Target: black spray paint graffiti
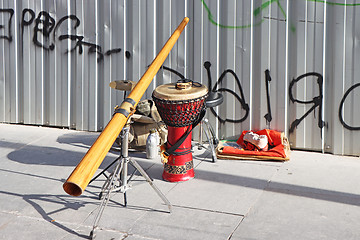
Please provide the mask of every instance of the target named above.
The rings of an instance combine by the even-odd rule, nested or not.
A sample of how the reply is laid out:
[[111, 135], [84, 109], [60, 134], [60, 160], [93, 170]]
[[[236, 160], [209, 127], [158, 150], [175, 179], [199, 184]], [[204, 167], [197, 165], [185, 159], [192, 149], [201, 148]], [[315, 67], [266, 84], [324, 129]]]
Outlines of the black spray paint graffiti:
[[[246, 120], [249, 114], [250, 109], [248, 104], [246, 102], [241, 83], [238, 77], [234, 71], [230, 69], [225, 70], [221, 75], [213, 87], [212, 86], [212, 81], [210, 67], [211, 69], [211, 64], [208, 60], [204, 63], [204, 67], [207, 71], [208, 81], [209, 85], [209, 89], [212, 89], [213, 92], [226, 92], [230, 94], [235, 97], [235, 98], [240, 104], [243, 110], [245, 110], [245, 113], [243, 117], [239, 119], [231, 119], [227, 118], [225, 119], [220, 116], [216, 112], [213, 108], [210, 108], [211, 111], [217, 118], [221, 123], [229, 122], [234, 123], [240, 123]], [[238, 87], [240, 92], [240, 96], [234, 91], [230, 89], [226, 88], [217, 88], [223, 81], [225, 77], [227, 74], [231, 74], [234, 78]], [[162, 66], [161, 68], [175, 74], [181, 78], [182, 79], [186, 78], [182, 75], [182, 74], [175, 70], [165, 66]]]
[[[97, 60], [99, 62], [103, 60], [105, 56], [121, 53], [122, 49], [118, 48], [108, 50], [104, 53], [100, 45], [85, 41], [85, 37], [80, 35], [64, 34], [57, 36], [59, 28], [64, 24], [71, 25], [75, 33], [81, 23], [76, 15], [70, 15], [62, 17], [58, 22], [46, 11], [41, 11], [38, 15], [31, 9], [23, 9], [21, 20], [21, 36], [23, 36], [25, 27], [30, 27], [33, 25], [32, 38], [34, 45], [43, 49], [50, 51], [54, 50], [57, 40], [62, 41], [68, 40], [74, 42], [73, 47], [66, 52], [72, 52], [78, 49], [78, 53], [82, 54], [85, 47], [88, 48], [88, 53], [95, 53], [98, 55]], [[302, 75], [292, 81], [289, 87], [289, 95], [290, 99], [293, 103], [308, 104], [314, 104], [301, 118], [292, 121], [289, 131], [291, 134], [299, 124], [313, 111], [318, 107], [318, 126], [321, 130], [326, 124], [322, 119], [322, 108], [323, 94], [322, 90], [323, 84], [323, 77], [320, 73], [311, 72]], [[249, 114], [250, 109], [246, 101], [239, 78], [233, 70], [227, 69], [221, 75], [213, 87], [211, 91], [225, 92], [231, 94], [238, 101], [245, 112], [244, 116], [238, 119], [230, 119], [221, 117], [211, 107], [211, 112], [217, 117], [220, 122], [240, 123], [246, 120]], [[319, 89], [319, 95], [308, 101], [304, 101], [295, 99], [292, 93], [293, 88], [297, 82], [311, 76], [317, 77], [317, 82]], [[14, 14], [14, 9], [0, 9], [0, 15], [3, 21], [0, 25], [0, 39], [4, 39], [10, 42], [13, 42], [12, 29], [12, 22]], [[339, 119], [341, 123], [346, 129], [353, 130], [360, 130], [360, 127], [353, 127], [346, 123], [343, 117], [343, 106], [348, 96], [355, 88], [360, 87], [360, 83], [358, 83], [348, 89], [345, 93], [341, 101], [339, 108]], [[265, 81], [267, 100], [267, 113], [264, 117], [269, 126], [272, 119], [270, 97], [270, 84], [271, 80], [270, 71], [266, 69], [265, 74]], [[233, 90], [226, 88], [217, 88], [224, 80], [227, 74], [232, 75], [240, 91], [240, 95]], [[207, 72], [211, 90], [211, 70], [210, 72], [211, 63], [207, 61], [203, 64]], [[172, 69], [164, 66], [163, 69], [176, 74], [181, 78], [185, 77], [183, 75]], [[125, 53], [126, 59], [131, 57], [130, 52], [126, 51]]]
[[348, 96], [355, 88], [360, 87], [360, 83], [357, 83], [348, 89], [345, 93], [340, 103], [339, 111], [338, 116], [339, 114], [339, 119], [341, 123], [346, 129], [351, 130], [360, 130], [360, 127], [354, 127], [349, 125], [344, 121], [343, 116], [343, 108], [345, 101]]
[[[313, 111], [315, 112], [315, 108], [319, 107], [318, 112], [318, 126], [320, 129], [324, 127], [325, 123], [322, 119], [322, 106], [323, 94], [322, 90], [323, 86], [323, 78], [321, 74], [315, 72], [311, 72], [302, 75], [297, 78], [292, 80], [289, 87], [289, 95], [290, 99], [293, 103], [308, 104], [313, 104], [313, 105], [301, 118], [297, 119], [292, 122], [289, 131], [291, 134], [299, 124]], [[292, 90], [296, 83], [303, 79], [305, 79], [310, 76], [314, 76], [317, 77], [317, 81], [319, 92], [319, 96], [314, 97], [312, 100], [307, 100], [309, 101], [295, 99], [293, 96]]]
[[[216, 116], [221, 123], [229, 122], [234, 123], [240, 123], [246, 120], [248, 116], [250, 110], [249, 106], [246, 102], [242, 87], [242, 86], [238, 77], [234, 71], [230, 69], [226, 69], [221, 75], [217, 81], [212, 89], [213, 92], [225, 92], [229, 93], [234, 96], [236, 100], [240, 103], [243, 110], [245, 110], [245, 114], [242, 118], [238, 119], [229, 119], [227, 118], [225, 119], [219, 116], [213, 108], [210, 108], [212, 113]], [[233, 76], [236, 83], [238, 87], [240, 92], [240, 96], [234, 91], [230, 89], [226, 88], [217, 88], [223, 81], [224, 77], [228, 74], [230, 74]], [[207, 61], [204, 64], [205, 69], [207, 70], [208, 80], [210, 84], [209, 88], [211, 88], [211, 70], [210, 72], [211, 63]]]
[[[322, 90], [323, 86], [323, 78], [321, 74], [313, 72], [309, 73], [300, 76], [296, 79], [294, 79], [290, 84], [289, 90], [289, 94], [290, 98], [293, 103], [295, 102], [305, 104], [314, 104], [300, 119], [296, 119], [291, 125], [289, 132], [292, 133], [294, 130], [309, 113], [314, 110], [315, 113], [315, 107], [319, 107], [318, 114], [318, 127], [321, 129], [328, 124], [322, 120], [322, 106], [323, 94]], [[301, 101], [293, 98], [292, 89], [295, 83], [296, 83], [303, 78], [313, 76], [317, 77], [317, 82], [319, 89], [319, 96], [314, 97], [313, 100], [307, 101]], [[344, 94], [340, 103], [339, 110], [338, 114], [340, 123], [347, 129], [352, 131], [356, 130], [360, 130], [360, 127], [353, 127], [346, 123], [343, 117], [343, 108], [345, 101], [350, 93], [356, 88], [360, 87], [360, 83], [357, 83], [349, 88]]]
[[[100, 45], [83, 40], [86, 38], [80, 35], [63, 34], [56, 38], [59, 28], [64, 24], [71, 24], [73, 31], [75, 32], [81, 23], [76, 15], [70, 15], [62, 17], [58, 22], [46, 11], [41, 11], [36, 17], [36, 13], [31, 9], [26, 8], [22, 10], [21, 25], [21, 36], [23, 36], [25, 27], [31, 27], [33, 24], [33, 35], [32, 40], [35, 46], [51, 51], [55, 49], [56, 40], [62, 41], [69, 40], [74, 42], [74, 47], [68, 50], [67, 52], [74, 52], [77, 48], [80, 55], [84, 52], [83, 48], [87, 46], [89, 54], [93, 53], [97, 53], [97, 63], [103, 60], [104, 56], [108, 56], [120, 53], [122, 49], [118, 48], [108, 50], [104, 53]], [[8, 15], [8, 21], [7, 26], [3, 25], [0, 25], [0, 39], [5, 39], [11, 42], [12, 40], [12, 34], [11, 30], [12, 20], [14, 13], [14, 9], [0, 9], [0, 14], [5, 19]], [[126, 51], [125, 54], [126, 58], [130, 58], [131, 56], [130, 52]]]
[[[298, 77], [292, 80], [289, 86], [289, 98], [293, 103], [304, 104], [312, 104], [311, 108], [302, 116], [298, 119], [295, 119], [291, 124], [289, 131], [290, 135], [310, 113], [318, 108], [318, 127], [321, 129], [328, 125], [322, 120], [323, 96], [323, 76], [319, 73], [313, 72], [309, 72]], [[231, 94], [240, 104], [245, 113], [243, 117], [239, 119], [225, 119], [216, 113], [214, 109], [210, 108], [211, 111], [221, 123], [229, 122], [234, 123], [240, 123], [246, 120], [249, 114], [250, 109], [248, 104], [246, 102], [242, 87], [239, 79], [234, 71], [230, 69], [225, 70], [212, 88], [212, 84], [211, 71], [210, 72], [211, 62], [205, 61], [204, 66], [207, 72], [209, 87], [213, 91], [226, 92]], [[319, 95], [314, 97], [312, 100], [300, 100], [295, 98], [293, 94], [293, 89], [299, 81], [304, 80], [311, 77], [315, 77], [317, 86], [318, 86]], [[267, 103], [267, 112], [264, 117], [269, 126], [272, 119], [270, 96], [270, 83], [272, 80], [268, 68], [265, 72], [265, 80]], [[360, 130], [360, 127], [353, 127], [348, 125], [344, 120], [342, 114], [343, 105], [348, 96], [355, 88], [360, 87], [360, 83], [358, 83], [348, 89], [345, 93], [341, 101], [339, 109], [339, 118], [341, 123], [346, 129], [353, 130]], [[231, 74], [234, 78], [240, 91], [240, 95], [228, 88], [217, 88], [223, 81], [226, 74]], [[186, 78], [182, 74], [175, 70], [165, 66], [162, 67], [162, 68], [175, 74], [182, 79]]]
[[[12, 41], [12, 37], [11, 28], [12, 18], [14, 14], [14, 10], [12, 9], [0, 9], [0, 13], [3, 17], [5, 20], [7, 16], [8, 18], [8, 22], [7, 26], [0, 24], [0, 31], [5, 31], [3, 32], [5, 33], [0, 35], [0, 39], [5, 39], [9, 41]], [[6, 30], [7, 27], [7, 32]]]
[[267, 70], [265, 70], [265, 84], [266, 88], [267, 102], [267, 112], [264, 117], [266, 120], [268, 126], [270, 126], [270, 123], [272, 120], [271, 106], [270, 101], [270, 92], [269, 87], [271, 80], [270, 72], [267, 68]]

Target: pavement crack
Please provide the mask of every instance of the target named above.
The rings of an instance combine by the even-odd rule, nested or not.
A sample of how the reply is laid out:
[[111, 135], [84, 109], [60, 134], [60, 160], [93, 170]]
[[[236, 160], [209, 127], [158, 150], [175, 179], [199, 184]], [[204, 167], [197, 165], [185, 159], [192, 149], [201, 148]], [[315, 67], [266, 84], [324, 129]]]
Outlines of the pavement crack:
[[273, 173], [271, 177], [267, 180], [266, 184], [263, 189], [261, 193], [255, 200], [248, 210], [245, 214], [246, 215], [241, 215], [243, 216], [237, 225], [234, 229], [230, 234], [227, 240], [230, 240], [235, 232], [254, 207], [261, 197], [263, 193], [269, 189], [269, 186], [272, 182], [273, 177], [279, 172], [277, 171]]
[[235, 232], [238, 228], [242, 222], [245, 218], [244, 216], [242, 219], [241, 217], [241, 219], [237, 225], [234, 229], [230, 234], [228, 238], [226, 239], [229, 240], [230, 240]]
[[236, 216], [244, 217], [244, 215], [242, 214], [227, 212], [215, 210], [209, 209], [198, 208], [186, 206], [178, 205], [171, 205], [174, 207], [185, 209], [195, 210], [207, 212], [223, 214], [229, 215]]

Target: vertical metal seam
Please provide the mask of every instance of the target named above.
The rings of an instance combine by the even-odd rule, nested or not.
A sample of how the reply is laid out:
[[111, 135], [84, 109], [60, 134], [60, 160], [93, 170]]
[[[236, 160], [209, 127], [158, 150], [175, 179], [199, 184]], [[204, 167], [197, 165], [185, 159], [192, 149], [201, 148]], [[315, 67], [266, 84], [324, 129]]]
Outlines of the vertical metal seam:
[[[271, 70], [271, 52], [272, 46], [271, 48], [272, 32], [272, 23], [271, 25], [272, 17], [272, 4], [268, 7], [269, 11], [268, 30], [269, 39], [268, 37], [268, 61], [267, 66], [268, 64], [268, 69]], [[271, 97], [271, 85], [269, 85], [269, 97]], [[259, 98], [260, 105], [261, 105], [262, 97]], [[279, 24], [279, 23], [277, 23], [277, 30], [278, 32]], [[259, 120], [259, 124], [261, 127], [261, 120]], [[278, 52], [278, 47], [277, 49], [275, 54], [279, 53]], [[266, 123], [266, 125], [269, 124], [269, 129], [270, 127], [270, 123]], [[260, 81], [261, 84], [264, 82]], [[278, 55], [277, 58], [279, 57]], [[279, 4], [278, 2], [277, 4]], [[277, 15], [276, 17], [278, 17]], [[276, 72], [278, 72], [277, 70]]]
[[141, 55], [143, 54], [142, 50], [141, 37], [142, 39], [141, 22], [142, 16], [141, 11], [141, 7], [139, 4], [137, 11], [138, 9], [138, 14], [139, 18], [138, 23], [138, 30], [139, 34], [138, 45], [139, 46], [138, 53], [139, 57], [138, 55], [139, 62], [138, 67], [138, 77], [136, 78], [140, 79], [142, 71], [141, 70], [141, 60], [142, 56]]
[[[157, 54], [156, 47], [156, 33], [157, 28], [156, 21], [157, 17], [156, 13], [157, 3], [156, 5], [157, 1], [155, 0], [154, 0], [153, 13], [153, 23], [154, 21], [153, 27], [154, 25], [153, 34], [153, 45], [152, 58], [155, 58]], [[153, 82], [153, 86], [157, 86], [157, 73], [154, 77]]]
[[[184, 75], [187, 76], [187, 71], [188, 59], [187, 48], [188, 48], [187, 44], [188, 34], [189, 36], [188, 32], [188, 28], [185, 28], [185, 30], [183, 34], [184, 34], [184, 40], [185, 38], [184, 43]], [[184, 15], [186, 15], [183, 17], [188, 17], [188, 13], [187, 9], [188, 5], [188, 1], [186, 0], [184, 1], [185, 7], [185, 11]], [[156, 3], [156, 0], [155, 1]]]
[[[169, 62], [169, 66], [172, 67], [173, 67], [172, 64], [172, 53], [170, 50], [170, 52], [167, 58], [168, 58]], [[172, 17], [170, 17], [169, 22], [170, 22], [169, 27], [169, 32], [171, 35], [172, 29]], [[170, 2], [169, 6], [170, 4], [169, 8], [171, 12], [172, 6], [172, 2], [174, 1], [168, 1]], [[164, 43], [166, 40], [167, 39], [164, 39]], [[168, 79], [171, 79], [171, 75], [170, 78]]]
[[[110, 8], [109, 9], [109, 22], [107, 28], [109, 32], [109, 48], [112, 49], [113, 47], [113, 42], [112, 37], [113, 39], [112, 22], [112, 7], [111, 9], [112, 4], [112, 0], [110, 0], [109, 3]], [[109, 110], [109, 114], [106, 116], [105, 117], [106, 111], [107, 110], [104, 110], [103, 115], [104, 119], [106, 119], [111, 116], [111, 105], [112, 103], [111, 88], [105, 88], [105, 84], [104, 87], [104, 91], [106, 91], [109, 93], [104, 95], [104, 101], [107, 95], [108, 97], [108, 103], [109, 103], [106, 107], [105, 103], [102, 108], [107, 109]], [[110, 54], [109, 59], [109, 79], [105, 79], [104, 77], [104, 82], [109, 81], [111, 82], [111, 79], [113, 79], [112, 62], [113, 62], [112, 59], [113, 59]], [[104, 19], [104, 29], [106, 29], [105, 22], [105, 16]], [[100, 126], [100, 128], [103, 128], [103, 126]], [[104, 103], [107, 102], [105, 100]], [[101, 124], [104, 125], [104, 124], [105, 123]], [[105, 77], [105, 72], [104, 75]]]
[[[216, 76], [220, 76], [220, 55], [219, 51], [220, 47], [220, 27], [218, 24], [216, 27], [216, 57], [217, 61], [216, 68]], [[216, 19], [218, 23], [220, 20], [220, 1], [222, 0], [217, 0], [217, 6]], [[219, 122], [217, 119], [215, 122], [215, 132], [216, 136], [219, 136]], [[219, 113], [219, 106], [216, 107], [216, 112]]]
[[[57, 120], [57, 88], [58, 76], [57, 78], [58, 72], [58, 67], [55, 67], [54, 70], [54, 125], [57, 125], [58, 121]], [[55, 56], [54, 60], [55, 66], [58, 66], [57, 62], [57, 58], [58, 54], [57, 53], [57, 49], [55, 45], [53, 52], [54, 50], [54, 56]], [[54, 45], [56, 41], [54, 37]], [[69, 6], [68, 7], [69, 9]], [[51, 106], [50, 107], [51, 109]], [[50, 121], [49, 122], [50, 124]]]
[[[45, 62], [44, 57], [45, 59], [45, 51], [42, 47], [41, 52], [41, 124], [44, 124], [44, 119], [45, 105], [45, 101], [44, 97], [45, 93], [44, 85], [45, 79], [45, 68], [44, 66]], [[41, 1], [41, 9], [44, 9], [44, 1], [45, 0]]]
[[[27, 102], [29, 103], [28, 106], [28, 121], [30, 124], [31, 120], [31, 113], [33, 106], [32, 108], [31, 100], [31, 91], [32, 87], [31, 82], [31, 77], [29, 77], [28, 80], [29, 87], [28, 90], [28, 97]], [[28, 70], [28, 75], [31, 76], [31, 71], [29, 67]], [[31, 58], [31, 53], [29, 53], [29, 61]], [[24, 123], [25, 121], [25, 115], [24, 117]], [[36, 61], [35, 64], [36, 66]]]
[[249, 123], [249, 128], [251, 131], [252, 127], [252, 123], [253, 115], [252, 117], [253, 103], [252, 97], [253, 95], [253, 74], [254, 68], [253, 70], [254, 46], [254, 13], [253, 15], [254, 9], [254, 2], [256, 1], [251, 1], [251, 21], [250, 26], [253, 26], [251, 27], [250, 40], [250, 75], [249, 94], [250, 104]]
[[268, 32], [269, 30], [268, 36], [269, 34], [268, 43], [268, 68], [270, 71], [271, 67], [271, 41], [272, 33], [271, 29], [272, 9], [272, 5], [273, 4], [269, 5], [268, 10], [269, 17], [268, 24]]
[[[19, 68], [19, 64], [18, 62], [19, 54], [18, 50], [19, 52], [18, 46], [19, 48], [18, 38], [19, 40], [18, 33], [18, 24], [15, 24], [14, 29], [15, 27], [15, 72], [14, 70], [15, 74], [15, 122], [18, 123], [19, 121], [19, 72], [18, 74]], [[19, 22], [17, 20], [17, 13], [18, 11], [17, 6], [17, 2], [15, 2], [15, 15], [14, 13], [15, 22]]]
[[123, 17], [124, 25], [123, 36], [124, 46], [123, 44], [124, 49], [123, 60], [124, 64], [123, 65], [123, 73], [124, 79], [127, 79], [128, 74], [127, 71], [127, 65], [126, 56], [125, 52], [127, 47], [127, 14], [127, 2], [129, 1], [125, 1], [124, 4], [124, 13]]
[[[70, 51], [67, 55], [68, 63], [67, 62], [68, 67], [68, 71], [67, 73], [68, 77], [67, 82], [67, 89], [68, 93], [67, 96], [68, 100], [67, 105], [67, 121], [68, 127], [71, 127], [71, 69], [71, 54]], [[71, 15], [71, 3], [72, 2], [68, 1], [68, 7], [67, 12], [68, 10], [68, 15]], [[68, 29], [71, 29], [71, 21], [68, 21]], [[68, 48], [71, 49], [71, 41], [68, 41]], [[56, 111], [55, 109], [55, 113], [56, 115]]]
[[[6, 67], [4, 63], [3, 64], [1, 67], [2, 69], [3, 70], [1, 74], [3, 78], [3, 82], [4, 86], [3, 91], [3, 111], [4, 109], [3, 116], [4, 116], [3, 121], [6, 122], [6, 84], [7, 86], [6, 80], [6, 76], [5, 71], [6, 73]], [[4, 61], [5, 57], [5, 51], [2, 51], [1, 57]], [[1, 7], [3, 8], [4, 3], [2, 1]], [[4, 45], [5, 40], [3, 39], [0, 40], [3, 42]], [[4, 17], [2, 15], [1, 19], [2, 21]], [[4, 22], [3, 20], [2, 22]]]
[[[14, 29], [15, 27], [15, 68], [16, 68], [14, 72], [15, 72], [15, 115], [15, 120], [17, 124], [19, 121], [19, 75], [18, 71], [20, 71], [19, 66], [18, 60], [19, 58], [19, 53], [18, 49], [19, 45], [18, 28], [18, 24], [15, 24]], [[14, 13], [15, 22], [17, 22], [18, 14], [17, 1], [15, 1], [15, 15]]]
[[[325, 109], [326, 103], [325, 105], [326, 95], [326, 90], [325, 92], [326, 86], [326, 76], [327, 78], [326, 72], [327, 60], [326, 56], [327, 36], [327, 5], [325, 1], [324, 8], [324, 16], [323, 35], [323, 80], [322, 93], [323, 91], [322, 108], [322, 115], [323, 119], [320, 120], [326, 122], [326, 117], [325, 113], [326, 113]], [[326, 152], [325, 151], [325, 126], [323, 126], [321, 130], [322, 138], [321, 137], [322, 145], [322, 153]]]
[[[96, 60], [95, 67], [95, 117], [95, 121], [94, 130], [97, 131], [98, 129], [98, 115], [99, 115], [98, 111], [98, 107], [99, 95], [98, 97], [99, 91], [99, 83], [98, 85], [99, 77], [99, 66]], [[102, 20], [98, 18], [100, 18], [98, 6], [98, 0], [95, 0], [95, 14], [96, 18], [95, 23], [95, 30], [96, 30], [95, 34], [96, 44], [99, 45], [99, 35], [97, 34], [99, 31], [99, 26], [98, 21]], [[97, 57], [97, 55], [94, 56]]]
[[[304, 39], [304, 44], [305, 48], [304, 55], [304, 73], [307, 73], [307, 55], [308, 35], [308, 1], [306, 1], [305, 6], [305, 20]], [[304, 85], [303, 96], [306, 96], [307, 90], [307, 83], [308, 82], [304, 81]], [[303, 134], [304, 134], [303, 141], [303, 146], [305, 146], [306, 142], [306, 131], [304, 131]], [[303, 124], [305, 130], [306, 128], [306, 121], [303, 121]], [[305, 114], [306, 110], [304, 107], [304, 111], [303, 114]], [[315, 2], [314, 4], [316, 4]]]
[[[82, 85], [81, 90], [82, 88], [81, 105], [81, 110], [82, 128], [80, 129], [85, 130], [84, 127], [85, 107], [84, 106], [84, 93], [85, 95], [84, 82], [85, 80], [83, 76], [84, 76], [85, 72], [85, 68], [84, 64], [85, 60], [85, 54], [82, 54], [81, 57], [81, 67]], [[84, 2], [82, 2], [81, 6], [82, 16], [82, 20], [86, 19], [85, 18], [84, 7]], [[84, 30], [85, 26], [83, 25], [82, 27], [84, 32]], [[89, 122], [89, 118], [86, 118], [87, 122]], [[89, 127], [87, 123], [87, 130], [89, 130]], [[84, 1], [86, 0], [82, 0]]]
[[289, 74], [289, 40], [290, 22], [291, 14], [289, 14], [290, 12], [290, 0], [287, 0], [287, 5], [286, 12], [287, 16], [286, 27], [286, 38], [285, 42], [286, 46], [285, 47], [285, 77], [284, 102], [285, 103], [284, 110], [284, 124], [285, 122], [284, 130], [286, 137], [288, 134], [288, 119], [289, 115], [288, 112], [289, 94], [288, 90]]
[[[204, 41], [204, 6], [202, 3], [201, 8], [201, 28], [200, 30], [201, 34], [200, 39], [201, 37], [201, 43], [205, 42]], [[202, 66], [202, 64], [201, 60], [204, 59], [204, 49], [202, 46], [200, 49], [200, 57], [201, 55], [200, 62], [200, 66]], [[202, 80], [202, 84], [204, 81], [204, 76], [203, 71], [200, 71], [200, 79]], [[210, 92], [210, 89], [209, 90]]]
[[[237, 33], [237, 32], [238, 31], [234, 30], [233, 38], [235, 53], [233, 56], [233, 61], [234, 71], [236, 68], [236, 43], [237, 37], [236, 39]], [[233, 25], [236, 26], [237, 19], [236, 14], [237, 8], [237, 4], [236, 6], [237, 1], [234, 1], [234, 10], [233, 8], [234, 14], [234, 18]], [[233, 104], [233, 112], [232, 116], [234, 120], [236, 116], [236, 104]], [[237, 125], [233, 124], [232, 134], [235, 135], [237, 134], [235, 127]], [[235, 80], [233, 84], [234, 90], [235, 88]], [[226, 135], [225, 133], [224, 135]]]
[[[344, 93], [345, 89], [345, 84], [346, 78], [345, 74], [346, 66], [346, 26], [347, 8], [348, 7], [344, 6], [343, 29], [343, 56], [342, 75], [342, 93]], [[346, 129], [342, 128], [342, 137], [341, 135], [342, 140], [341, 153], [344, 154], [345, 148], [345, 130]], [[342, 112], [342, 116], [344, 116], [345, 111], [345, 107], [343, 107]], [[345, 0], [345, 5], [347, 2], [347, 0]]]

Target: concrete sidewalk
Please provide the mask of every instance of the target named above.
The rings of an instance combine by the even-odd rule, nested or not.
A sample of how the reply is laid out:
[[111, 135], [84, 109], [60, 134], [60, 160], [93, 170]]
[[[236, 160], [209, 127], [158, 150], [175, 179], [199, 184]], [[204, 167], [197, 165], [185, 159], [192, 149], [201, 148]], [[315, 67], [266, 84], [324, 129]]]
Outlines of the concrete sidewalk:
[[[130, 155], [139, 163], [154, 180], [155, 185], [166, 195], [173, 207], [173, 213], [168, 213], [167, 207], [142, 176], [136, 173], [131, 182], [132, 189], [127, 192], [128, 206], [123, 207], [123, 193], [114, 193], [100, 221], [96, 239], [120, 239], [133, 240], [156, 239], [198, 239], [202, 240], [215, 239], [225, 240], [252, 239], [360, 239], [360, 159], [356, 157], [347, 157], [300, 151], [293, 151], [289, 162], [271, 162], [220, 160], [216, 163], [212, 163], [208, 152], [194, 148], [194, 155], [195, 178], [187, 182], [179, 183], [164, 182], [161, 177], [163, 168], [160, 160], [149, 160], [145, 158], [145, 153], [132, 151]], [[106, 178], [102, 176], [92, 183], [80, 197], [73, 197], [66, 194], [61, 186], [100, 133], [93, 133], [42, 127], [0, 124], [0, 239], [88, 239], [100, 201], [98, 197], [100, 189]], [[112, 162], [120, 154], [113, 149], [107, 156], [100, 167], [98, 172]]]

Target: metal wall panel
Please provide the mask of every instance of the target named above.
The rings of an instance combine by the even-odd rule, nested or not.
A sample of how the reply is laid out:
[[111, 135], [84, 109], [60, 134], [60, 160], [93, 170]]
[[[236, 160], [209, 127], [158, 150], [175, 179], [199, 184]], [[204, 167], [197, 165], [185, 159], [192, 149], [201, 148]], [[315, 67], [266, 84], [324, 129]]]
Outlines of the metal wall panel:
[[[110, 120], [114, 107], [122, 102], [125, 94], [107, 87], [111, 81], [123, 79], [138, 80], [185, 15], [191, 20], [163, 65], [174, 70], [186, 77], [207, 85], [211, 77], [212, 87], [224, 94], [224, 102], [221, 106], [207, 110], [207, 116], [220, 138], [236, 138], [243, 130], [269, 128], [285, 132], [294, 148], [313, 150], [338, 154], [360, 155], [360, 113], [357, 104], [360, 100], [360, 67], [360, 0], [301, 0], [297, 1], [285, 0], [246, 1], [195, 0], [168, 1], [162, 0], [141, 1], [101, 0], [51, 1], [40, 0], [30, 1], [24, 0], [18, 1], [0, 0], [0, 72], [0, 122], [19, 123], [63, 127], [91, 131], [100, 131]], [[180, 77], [166, 69], [161, 69], [150, 85], [143, 98], [151, 98], [152, 91], [161, 84], [175, 81]], [[272, 81], [266, 81], [265, 70], [267, 70]]]

